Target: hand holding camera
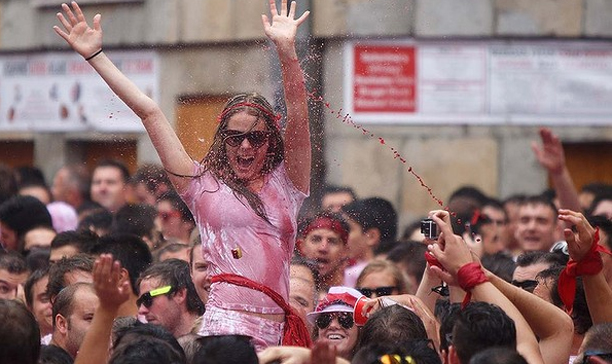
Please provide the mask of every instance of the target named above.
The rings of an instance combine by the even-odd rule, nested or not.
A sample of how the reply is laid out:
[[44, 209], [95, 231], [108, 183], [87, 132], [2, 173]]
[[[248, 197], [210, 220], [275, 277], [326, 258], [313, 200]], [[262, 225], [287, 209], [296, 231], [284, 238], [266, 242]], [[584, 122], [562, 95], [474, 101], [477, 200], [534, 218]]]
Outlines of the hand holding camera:
[[471, 253], [469, 248], [463, 239], [459, 236], [453, 233], [448, 212], [444, 211], [431, 211], [430, 216], [435, 224], [439, 233], [438, 241], [428, 246], [428, 250], [441, 264], [445, 269], [454, 276], [460, 267], [473, 261]]

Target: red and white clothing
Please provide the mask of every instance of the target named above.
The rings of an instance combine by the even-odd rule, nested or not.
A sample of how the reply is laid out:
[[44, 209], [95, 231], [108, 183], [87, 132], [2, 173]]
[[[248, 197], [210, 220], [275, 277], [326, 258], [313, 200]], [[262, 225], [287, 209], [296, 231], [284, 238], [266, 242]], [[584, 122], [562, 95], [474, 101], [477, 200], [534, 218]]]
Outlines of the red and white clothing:
[[[296, 189], [286, 173], [284, 162], [266, 176], [263, 186], [258, 194], [263, 203], [269, 223], [257, 216], [244, 198], [240, 197], [230, 188], [207, 171], [201, 176], [193, 179], [188, 188], [181, 196], [189, 207], [198, 226], [202, 241], [203, 256], [209, 263], [209, 275], [213, 276], [225, 273], [230, 273], [242, 276], [270, 287], [288, 301], [289, 297], [289, 266], [295, 243], [297, 228], [297, 216], [303, 202], [307, 195]], [[245, 311], [263, 314], [284, 314], [283, 310], [267, 295], [259, 291], [222, 282], [212, 283], [207, 307], [225, 310]], [[201, 171], [200, 166], [196, 165], [196, 176]], [[235, 332], [215, 332], [214, 334], [231, 334]], [[206, 325], [207, 316], [205, 313], [203, 329]]]

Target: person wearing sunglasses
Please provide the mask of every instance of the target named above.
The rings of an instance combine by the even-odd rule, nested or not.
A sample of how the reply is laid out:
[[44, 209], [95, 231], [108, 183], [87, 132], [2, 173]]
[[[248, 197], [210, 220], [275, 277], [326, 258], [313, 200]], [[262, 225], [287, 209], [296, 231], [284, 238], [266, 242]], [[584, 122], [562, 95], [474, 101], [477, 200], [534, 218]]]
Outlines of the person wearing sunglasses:
[[320, 300], [314, 312], [308, 314], [307, 319], [313, 326], [313, 338], [328, 344], [335, 346], [338, 356], [348, 360], [351, 360], [356, 350], [360, 334], [360, 327], [354, 322], [354, 311], [357, 301], [364, 296], [353, 288], [336, 286], [338, 287], [330, 287], [328, 292], [322, 300]]
[[564, 266], [567, 259], [563, 254], [537, 251], [522, 253], [517, 259], [517, 264], [512, 276], [512, 285], [522, 288], [532, 293], [538, 284], [538, 282], [536, 278], [539, 273], [545, 270], [557, 267]]
[[[283, 336], [288, 344], [309, 345], [308, 333], [304, 325], [295, 321], [289, 303], [289, 264], [295, 243], [298, 212], [310, 189], [311, 153], [308, 107], [305, 80], [295, 48], [297, 29], [308, 17], [309, 11], [296, 17], [297, 3], [283, 0], [279, 9], [274, 1], [269, 1], [270, 16], [262, 15], [264, 34], [274, 43], [280, 62], [286, 109], [285, 122], [281, 123], [281, 117], [264, 97], [258, 93], [239, 94], [228, 101], [218, 117], [218, 125], [210, 148], [201, 162], [195, 162], [187, 152], [161, 108], [122, 73], [105, 54], [102, 47], [101, 15], [93, 16], [93, 27], [89, 26], [82, 11], [76, 2], [61, 5], [63, 12], [57, 15], [60, 24], [53, 29], [99, 73], [116, 95], [130, 107], [142, 121], [171, 181], [194, 215], [202, 238], [203, 255], [209, 262], [212, 282], [209, 300], [200, 335], [242, 334], [252, 336], [258, 349], [278, 344]], [[240, 84], [241, 79], [234, 79], [234, 84]], [[294, 324], [283, 325], [286, 320]]]
[[406, 281], [400, 270], [391, 262], [387, 260], [378, 259], [372, 261], [363, 269], [358, 278], [356, 284], [357, 290], [369, 298], [375, 298], [383, 296], [396, 295], [407, 293], [406, 285]]
[[189, 264], [183, 260], [175, 259], [169, 259], [162, 262], [155, 263], [142, 272], [138, 284], [140, 295], [136, 302], [139, 314], [149, 323], [161, 325], [177, 338], [191, 332], [194, 323], [204, 312], [204, 305], [200, 299], [191, 278]]
[[158, 198], [156, 206], [158, 214], [157, 216], [160, 224], [162, 234], [165, 240], [173, 239], [179, 243], [190, 244], [192, 233], [196, 225], [193, 216], [186, 205], [178, 194], [174, 191], [167, 191]]

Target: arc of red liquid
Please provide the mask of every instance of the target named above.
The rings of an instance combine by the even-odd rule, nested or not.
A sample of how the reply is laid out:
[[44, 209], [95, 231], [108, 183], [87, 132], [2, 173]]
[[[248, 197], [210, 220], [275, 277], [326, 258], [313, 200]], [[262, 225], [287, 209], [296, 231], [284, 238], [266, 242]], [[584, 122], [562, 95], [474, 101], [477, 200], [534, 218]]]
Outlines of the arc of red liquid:
[[[344, 114], [341, 109], [335, 110], [331, 107], [330, 103], [326, 101], [319, 95], [314, 92], [308, 93], [312, 101], [322, 103], [331, 115], [335, 114], [337, 119], [341, 119], [343, 123], [349, 125], [362, 132], [363, 134], [372, 138], [376, 137], [376, 135], [365, 128], [361, 125], [356, 124], [348, 113]], [[432, 189], [425, 182], [423, 178], [414, 171], [413, 167], [408, 165], [406, 170], [420, 183], [421, 187], [425, 188], [431, 198], [440, 206], [445, 210], [449, 211], [448, 206], [444, 206], [443, 201], [434, 194]], [[380, 144], [385, 146], [390, 149], [394, 156], [394, 159], [398, 159], [402, 164], [406, 165], [407, 161], [396, 149], [388, 145], [383, 137], [378, 137]], [[453, 212], [450, 212], [453, 217], [457, 214]]]

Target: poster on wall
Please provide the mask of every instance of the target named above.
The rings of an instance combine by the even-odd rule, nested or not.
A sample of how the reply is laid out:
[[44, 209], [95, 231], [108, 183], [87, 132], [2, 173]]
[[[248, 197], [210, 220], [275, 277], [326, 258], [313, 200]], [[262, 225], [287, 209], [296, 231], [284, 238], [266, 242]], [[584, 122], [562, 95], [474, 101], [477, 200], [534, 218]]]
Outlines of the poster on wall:
[[[78, 55], [70, 53], [46, 53], [38, 55], [12, 55], [0, 57], [0, 130], [17, 131], [36, 131], [57, 132], [80, 131], [122, 132], [144, 132], [139, 118], [121, 101], [113, 93], [91, 66]], [[156, 55], [153, 51], [132, 52], [110, 51], [107, 54], [122, 72], [152, 99], [158, 99], [158, 63]]]
[[344, 108], [353, 121], [360, 123], [407, 123], [518, 124], [538, 125], [545, 124], [574, 124], [605, 125], [612, 124], [612, 48], [608, 42], [495, 42], [475, 41], [450, 42], [380, 41], [348, 43], [345, 48]]

